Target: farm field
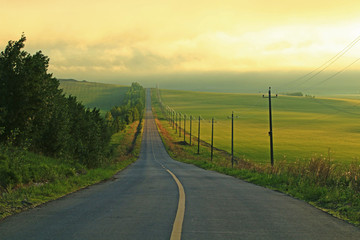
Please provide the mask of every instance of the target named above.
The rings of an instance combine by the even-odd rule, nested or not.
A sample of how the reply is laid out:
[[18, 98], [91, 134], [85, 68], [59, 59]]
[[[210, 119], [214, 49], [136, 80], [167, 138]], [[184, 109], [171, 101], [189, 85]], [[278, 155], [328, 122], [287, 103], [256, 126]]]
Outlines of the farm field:
[[104, 115], [108, 111], [115, 105], [120, 105], [123, 98], [126, 92], [129, 88], [129, 86], [116, 85], [112, 84], [105, 84], [101, 83], [80, 81], [70, 80], [60, 80], [60, 88], [64, 90], [64, 94], [76, 96], [79, 101], [83, 103], [87, 107], [92, 108], [96, 107], [101, 109], [101, 114]]
[[[328, 158], [330, 153], [331, 160], [335, 162], [350, 163], [358, 160], [360, 156], [360, 100], [353, 97], [347, 99], [345, 95], [338, 99], [332, 98], [293, 97], [281, 95], [277, 98], [272, 99], [273, 115], [274, 155], [275, 163], [284, 160], [289, 162], [306, 159], [321, 155]], [[211, 139], [211, 118], [215, 117], [214, 138], [214, 147], [231, 152], [231, 121], [230, 117], [232, 112], [237, 117], [234, 121], [235, 130], [234, 152], [235, 156], [244, 158], [261, 163], [269, 163], [269, 140], [268, 99], [263, 98], [261, 94], [246, 94], [212, 93], [169, 90], [160, 90], [162, 102], [176, 111], [187, 115], [186, 128], [189, 132], [190, 121], [188, 116], [192, 115], [194, 119], [192, 125], [192, 134], [197, 137], [198, 117], [202, 116], [201, 127], [201, 139], [209, 143]], [[182, 128], [184, 123], [182, 119]]]

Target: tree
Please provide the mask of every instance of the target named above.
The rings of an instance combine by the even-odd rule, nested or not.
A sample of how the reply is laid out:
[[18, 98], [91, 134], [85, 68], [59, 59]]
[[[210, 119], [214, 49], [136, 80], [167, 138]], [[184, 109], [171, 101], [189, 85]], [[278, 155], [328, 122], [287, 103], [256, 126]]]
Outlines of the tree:
[[13, 130], [18, 129], [20, 132], [16, 142], [19, 146], [29, 138], [33, 141], [37, 141], [42, 137], [44, 127], [51, 117], [54, 112], [54, 99], [61, 94], [61, 90], [58, 89], [59, 83], [52, 75], [47, 73], [49, 58], [43, 55], [41, 51], [31, 55], [22, 49], [27, 38], [23, 35], [18, 42], [10, 41], [5, 49], [0, 55], [0, 100], [1, 116], [5, 129], [3, 138], [7, 138]]
[[135, 107], [133, 107], [132, 110], [133, 117], [133, 121], [136, 121], [140, 119], [140, 115], [138, 109]]
[[113, 131], [117, 132], [124, 129], [126, 125], [143, 118], [143, 112], [145, 104], [145, 93], [144, 89], [140, 84], [136, 83], [132, 83], [131, 87], [129, 89], [126, 94], [121, 106], [114, 106], [109, 113], [106, 114], [106, 119], [110, 120], [112, 115], [113, 120], [111, 125], [113, 129]]
[[30, 150], [52, 156], [73, 159], [89, 167], [95, 167], [100, 165], [107, 154], [110, 140], [111, 132], [105, 120], [100, 114], [98, 109], [88, 110], [72, 96], [66, 97], [59, 88], [59, 82], [48, 73], [49, 58], [40, 51], [32, 55], [22, 50], [26, 38], [23, 34], [19, 41], [10, 41], [5, 49], [0, 55], [0, 130], [1, 136], [0, 141], [4, 141], [16, 133], [16, 139], [12, 143], [19, 146], [30, 143]]

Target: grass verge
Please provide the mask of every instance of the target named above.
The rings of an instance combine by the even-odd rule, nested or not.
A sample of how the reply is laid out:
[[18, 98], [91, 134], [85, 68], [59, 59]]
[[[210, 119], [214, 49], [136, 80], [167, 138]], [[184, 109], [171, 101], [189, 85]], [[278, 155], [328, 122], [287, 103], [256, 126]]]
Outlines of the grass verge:
[[[126, 130], [113, 135], [111, 145], [114, 150], [114, 157], [102, 167], [94, 169], [88, 169], [79, 165], [74, 166], [70, 163], [25, 152], [18, 153], [17, 159], [22, 159], [21, 165], [23, 170], [27, 166], [31, 166], [22, 177], [20, 183], [9, 187], [0, 189], [0, 219], [28, 209], [33, 208], [49, 201], [57, 199], [68, 194], [89, 186], [111, 178], [115, 174], [137, 160], [140, 150], [142, 130], [142, 124], [137, 121], [127, 127]], [[31, 180], [26, 182], [24, 176], [28, 175]]]
[[357, 226], [360, 226], [360, 168], [359, 164], [342, 165], [333, 163], [331, 159], [323, 156], [315, 156], [308, 160], [304, 160], [290, 163], [284, 161], [277, 163], [272, 167], [268, 164], [261, 164], [239, 158], [235, 159], [233, 169], [231, 166], [231, 157], [229, 153], [218, 149], [214, 149], [214, 156], [212, 161], [210, 161], [210, 150], [208, 144], [204, 142], [200, 142], [200, 151], [198, 155], [197, 150], [197, 140], [195, 137], [191, 146], [189, 143], [189, 135], [185, 143], [183, 133], [180, 137], [178, 132], [172, 128], [171, 124], [166, 120], [158, 102], [155, 94], [153, 94], [153, 110], [159, 131], [165, 146], [170, 156], [176, 160], [195, 165], [204, 169], [211, 170], [230, 175], [258, 185], [282, 192], [294, 197], [308, 202], [314, 206], [339, 218], [347, 221]]

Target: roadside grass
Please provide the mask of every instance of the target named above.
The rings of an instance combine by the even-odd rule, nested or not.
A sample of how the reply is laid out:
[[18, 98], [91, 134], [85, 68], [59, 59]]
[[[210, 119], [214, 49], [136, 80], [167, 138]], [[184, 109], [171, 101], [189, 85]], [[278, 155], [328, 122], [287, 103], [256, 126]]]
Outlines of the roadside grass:
[[[332, 162], [349, 164], [360, 159], [359, 143], [360, 139], [360, 99], [342, 99], [299, 97], [281, 95], [272, 101], [273, 115], [274, 151], [275, 161], [281, 161], [294, 162], [311, 158], [316, 154], [326, 156], [330, 153]], [[189, 133], [190, 122], [189, 115], [193, 115], [192, 128], [192, 134], [197, 136], [198, 126], [198, 116], [202, 116], [201, 127], [201, 139], [209, 143], [211, 138], [211, 118], [215, 117], [214, 136], [214, 146], [229, 152], [231, 151], [231, 114], [233, 110], [236, 117], [234, 121], [234, 156], [245, 158], [258, 163], [269, 163], [269, 140], [268, 99], [262, 98], [262, 94], [245, 94], [211, 93], [170, 90], [160, 90], [162, 102], [176, 111], [187, 115], [186, 128]], [[182, 118], [181, 127], [183, 127], [184, 122]]]
[[[200, 154], [197, 154], [197, 138], [193, 137], [191, 146], [189, 143], [189, 135], [186, 142], [184, 142], [183, 134], [180, 138], [161, 110], [156, 95], [153, 90], [152, 103], [157, 125], [164, 144], [171, 157], [179, 161], [185, 162], [209, 170], [215, 171], [239, 178], [252, 183], [285, 193], [302, 200], [308, 202], [318, 208], [355, 225], [360, 227], [360, 166], [358, 162], [348, 162], [348, 165], [333, 161], [330, 156], [314, 155], [306, 159], [293, 160], [290, 162], [284, 160], [276, 162], [274, 166], [255, 161], [251, 161], [243, 157], [236, 156], [234, 167], [231, 167], [231, 155], [226, 151], [215, 148], [214, 153], [213, 161], [210, 161], [210, 149], [208, 143], [201, 141]], [[258, 147], [256, 151], [262, 151]], [[196, 103], [193, 108], [197, 108]]]
[[100, 112], [103, 116], [108, 111], [115, 105], [121, 105], [122, 100], [129, 88], [129, 86], [124, 86], [111, 84], [107, 84], [92, 82], [64, 80], [60, 80], [60, 86], [59, 88], [63, 89], [64, 93], [68, 95], [76, 96], [79, 101], [87, 107], [92, 108], [96, 107], [98, 110], [100, 107]]
[[[6, 185], [2, 182], [3, 187], [0, 187], [0, 219], [25, 210], [56, 199], [78, 190], [99, 182], [110, 179], [114, 174], [136, 161], [139, 155], [140, 149], [142, 130], [142, 124], [137, 121], [127, 127], [124, 131], [114, 134], [111, 141], [110, 146], [113, 150], [114, 156], [106, 163], [102, 167], [94, 169], [87, 169], [83, 166], [66, 161], [42, 156], [16, 149], [8, 149], [0, 155], [0, 171], [14, 175], [14, 182]], [[9, 156], [13, 160], [15, 159], [19, 163], [9, 163]]]

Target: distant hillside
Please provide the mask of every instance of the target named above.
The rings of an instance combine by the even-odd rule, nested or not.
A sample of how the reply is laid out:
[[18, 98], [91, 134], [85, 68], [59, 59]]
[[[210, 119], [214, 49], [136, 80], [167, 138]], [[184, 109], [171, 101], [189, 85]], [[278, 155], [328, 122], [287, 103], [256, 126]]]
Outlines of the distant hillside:
[[82, 102], [86, 107], [92, 108], [96, 107], [101, 109], [101, 113], [103, 114], [111, 109], [114, 105], [120, 105], [126, 92], [130, 88], [127, 86], [117, 85], [83, 81], [78, 81], [74, 79], [59, 79], [60, 84], [60, 88], [64, 90], [64, 94], [76, 96], [78, 100]]
[[111, 82], [120, 84], [129, 85], [133, 82], [138, 82], [145, 87], [155, 87], [157, 83], [160, 89], [166, 89], [209, 92], [244, 93], [266, 93], [269, 87], [272, 87], [274, 93], [295, 92], [301, 92], [305, 95], [326, 95], [326, 96], [338, 94], [360, 94], [360, 82], [359, 80], [360, 72], [356, 71], [346, 71], [336, 75], [335, 71], [325, 71], [313, 78], [305, 77], [308, 71], [295, 71], [291, 72], [281, 71], [270, 72], [219, 72], [187, 73], [163, 74], [144, 76], [118, 76]]
[[[78, 80], [72, 79], [57, 79], [60, 81], [67, 82], [65, 81], [70, 82], [78, 82]], [[84, 81], [85, 81], [85, 80], [84, 79]]]

